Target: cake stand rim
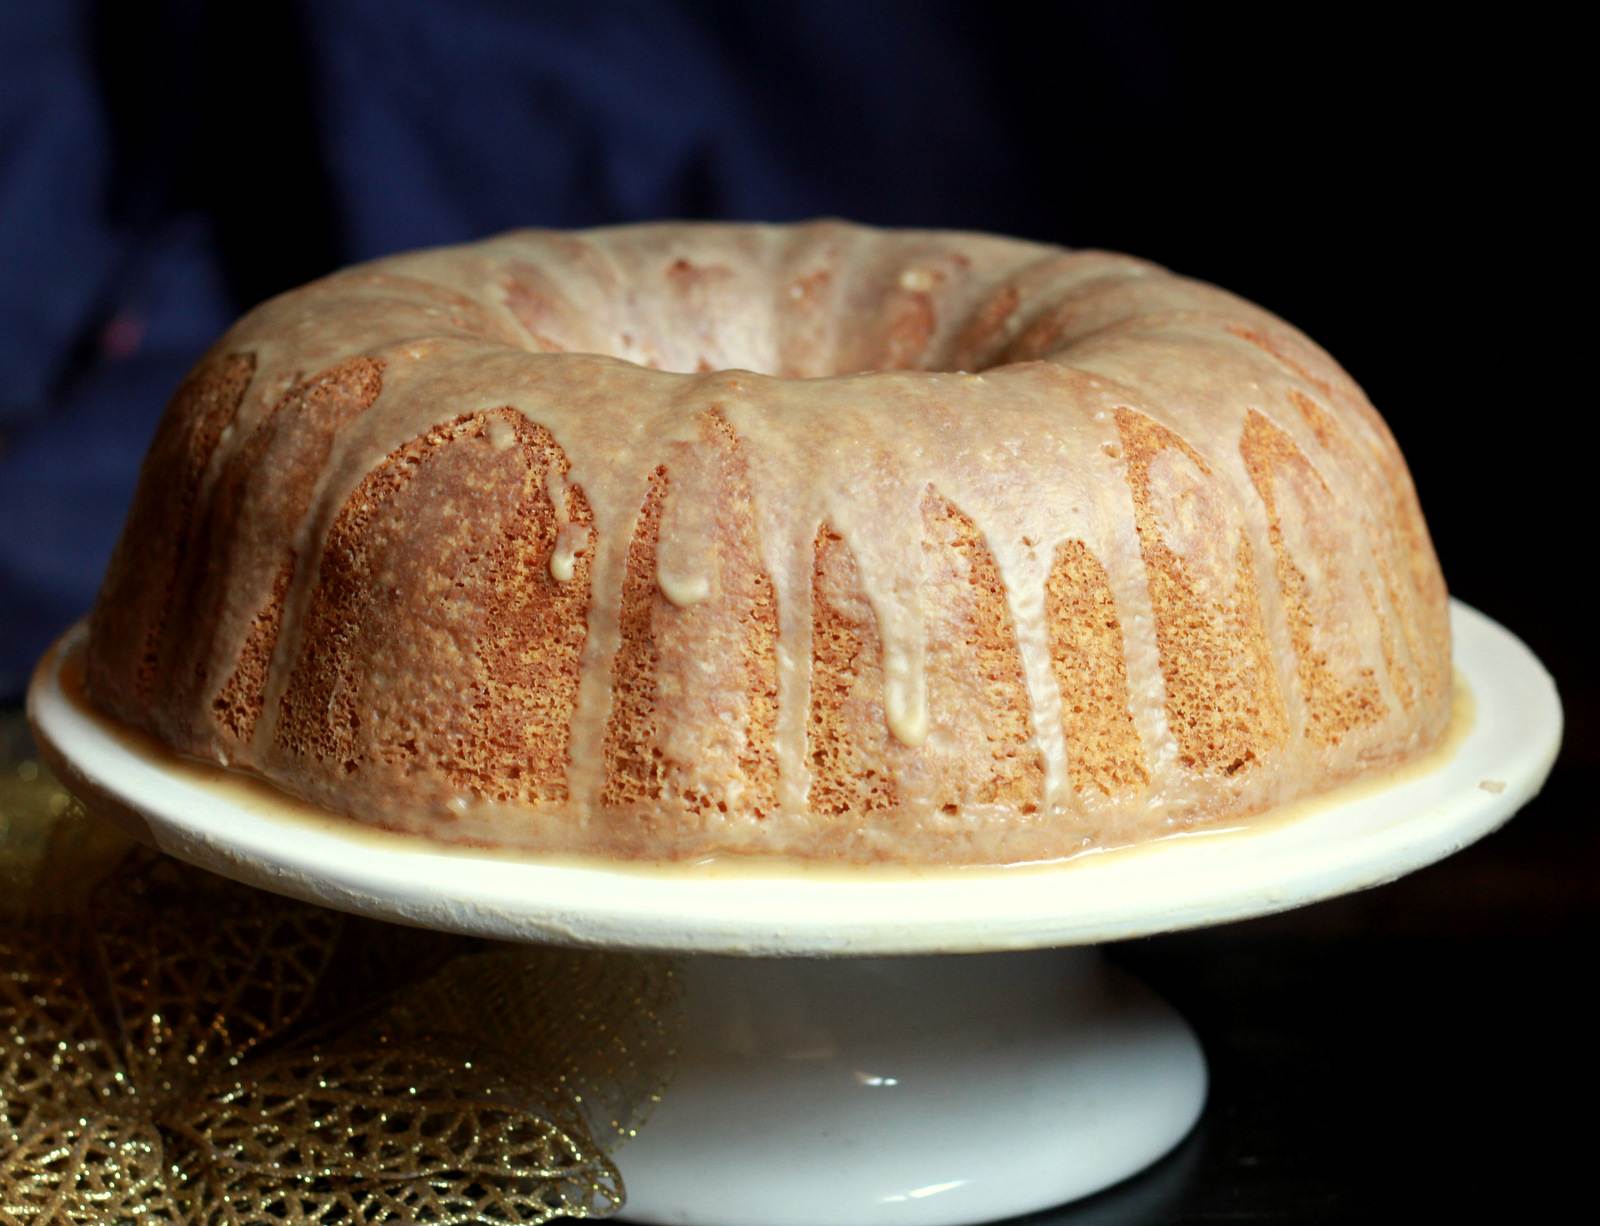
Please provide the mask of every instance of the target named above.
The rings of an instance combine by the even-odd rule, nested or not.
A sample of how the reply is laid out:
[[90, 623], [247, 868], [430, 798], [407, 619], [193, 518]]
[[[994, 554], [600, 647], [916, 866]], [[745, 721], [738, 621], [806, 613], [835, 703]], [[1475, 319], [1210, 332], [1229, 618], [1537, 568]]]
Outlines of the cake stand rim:
[[1045, 868], [936, 870], [879, 877], [864, 868], [835, 876], [758, 870], [717, 877], [664, 865], [660, 870], [551, 864], [407, 839], [380, 848], [353, 822], [348, 833], [284, 822], [210, 794], [120, 739], [70, 699], [59, 676], [66, 653], [87, 631], [83, 620], [67, 630], [41, 659], [30, 686], [26, 710], [42, 755], [69, 788], [169, 854], [249, 885], [376, 918], [498, 939], [665, 952], [774, 956], [892, 955], [979, 952], [1094, 944], [1270, 914], [1382, 884], [1436, 862], [1497, 829], [1538, 792], [1554, 763], [1564, 722], [1554, 680], [1514, 634], [1459, 600], [1451, 600], [1455, 664], [1474, 697], [1475, 723], [1442, 761], [1428, 770], [1287, 821], [1272, 820], [1222, 834], [1164, 840], [1127, 851], [1082, 856]]

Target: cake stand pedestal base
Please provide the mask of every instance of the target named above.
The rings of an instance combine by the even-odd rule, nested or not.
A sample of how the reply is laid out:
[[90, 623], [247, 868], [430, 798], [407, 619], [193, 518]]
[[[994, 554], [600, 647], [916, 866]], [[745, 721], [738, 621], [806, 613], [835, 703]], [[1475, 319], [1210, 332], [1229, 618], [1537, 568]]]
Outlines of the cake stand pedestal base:
[[1183, 1019], [1142, 985], [1107, 965], [1093, 948], [977, 956], [901, 957], [844, 960], [695, 957], [685, 962], [686, 1018], [677, 1072], [655, 1115], [617, 1157], [628, 1192], [624, 1220], [697, 1226], [874, 1226], [988, 1222], [1056, 1205], [1100, 1190], [1147, 1166], [1175, 1146], [1193, 1126], [1205, 1099], [1206, 1069], [1198, 1042]]

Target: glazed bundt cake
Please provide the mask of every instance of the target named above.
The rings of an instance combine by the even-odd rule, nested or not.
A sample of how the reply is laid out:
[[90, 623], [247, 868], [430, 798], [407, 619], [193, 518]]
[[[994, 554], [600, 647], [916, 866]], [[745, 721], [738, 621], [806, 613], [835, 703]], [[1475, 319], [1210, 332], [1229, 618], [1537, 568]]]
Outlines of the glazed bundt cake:
[[963, 233], [885, 231], [829, 222], [794, 226], [662, 224], [570, 233], [527, 232], [355, 266], [261, 305], [227, 332], [178, 390], [160, 426], [92, 619], [86, 678], [94, 704], [183, 752], [261, 776], [290, 793], [364, 822], [450, 840], [635, 859], [743, 853], [907, 862], [998, 863], [1053, 857], [1258, 813], [1424, 751], [1442, 735], [1451, 702], [1446, 592], [1402, 455], [1360, 389], [1320, 348], [1262, 308], [1134, 258]]

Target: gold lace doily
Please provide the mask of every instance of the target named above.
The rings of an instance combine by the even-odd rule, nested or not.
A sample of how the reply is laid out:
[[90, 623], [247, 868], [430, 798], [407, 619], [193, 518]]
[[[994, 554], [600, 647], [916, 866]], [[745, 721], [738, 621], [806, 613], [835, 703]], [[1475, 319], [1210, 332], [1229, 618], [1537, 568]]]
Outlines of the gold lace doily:
[[622, 1204], [623, 1186], [611, 1155], [640, 1126], [669, 1078], [679, 1017], [678, 983], [670, 961], [639, 956], [498, 945], [361, 920], [229, 883], [140, 848], [87, 816], [27, 753], [19, 718], [0, 722], [0, 1226], [120, 1223], [238, 1224], [529, 1223], [610, 1215]]

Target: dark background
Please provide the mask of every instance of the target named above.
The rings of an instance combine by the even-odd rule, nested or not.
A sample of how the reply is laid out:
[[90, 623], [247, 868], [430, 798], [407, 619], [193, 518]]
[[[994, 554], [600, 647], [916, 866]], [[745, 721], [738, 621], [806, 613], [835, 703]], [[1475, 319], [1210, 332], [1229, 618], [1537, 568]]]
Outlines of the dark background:
[[1578, 1139], [1552, 1112], [1593, 1092], [1593, 1011], [1574, 986], [1593, 973], [1595, 701], [1585, 590], [1595, 543], [1583, 502], [1593, 392], [1589, 244], [1572, 220], [1585, 199], [1573, 170], [1594, 159], [1587, 74], [1565, 55], [1579, 36], [1536, 10], [1416, 18], [1388, 10], [897, 3], [731, 4], [315, 3], [283, 4], [0, 4], [0, 703], [18, 701], [33, 658], [91, 600], [164, 397], [211, 338], [259, 299], [357, 259], [524, 226], [578, 226], [666, 217], [789, 220], [828, 214], [881, 224], [979, 228], [1064, 244], [1128, 250], [1231, 288], [1287, 317], [1331, 350], [1367, 389], [1408, 455], [1452, 591], [1521, 634], [1558, 677], [1570, 720], [1561, 763], [1547, 793], [1503, 834], [1394, 888], [1274, 920], [1121, 947], [1120, 954], [1176, 999], [1203, 1031], [1218, 1082], [1202, 1131], [1158, 1172], [1060, 1221], [1379, 1220], [1400, 1204], [1463, 1212], [1503, 1198], [1539, 1221], [1577, 1174]]

